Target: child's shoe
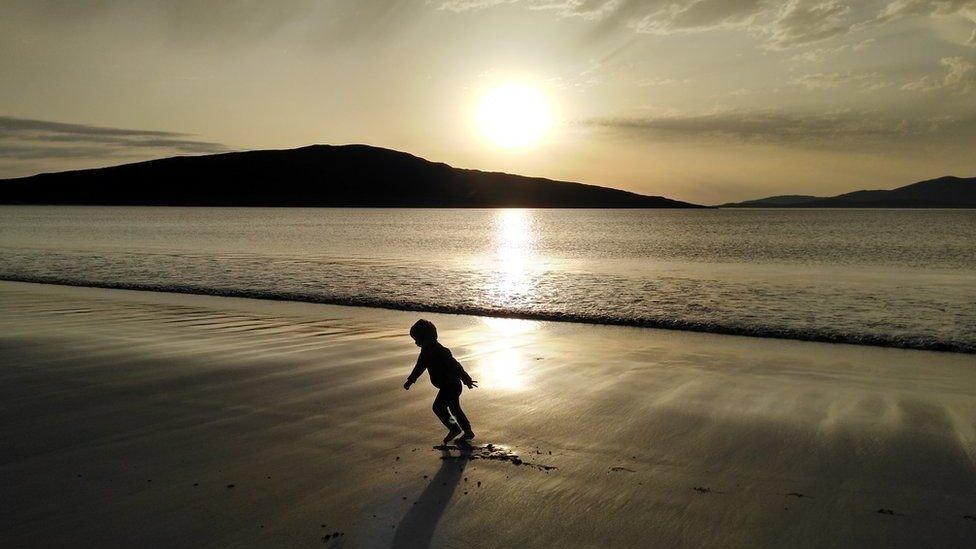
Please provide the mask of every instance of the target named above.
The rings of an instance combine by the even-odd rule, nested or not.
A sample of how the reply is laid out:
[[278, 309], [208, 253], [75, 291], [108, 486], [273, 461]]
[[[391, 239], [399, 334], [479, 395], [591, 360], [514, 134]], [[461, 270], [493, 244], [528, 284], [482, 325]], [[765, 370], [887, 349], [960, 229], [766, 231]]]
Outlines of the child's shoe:
[[445, 445], [451, 441], [460, 434], [463, 433], [461, 429], [454, 424], [450, 429], [448, 433], [443, 440], [443, 442]]

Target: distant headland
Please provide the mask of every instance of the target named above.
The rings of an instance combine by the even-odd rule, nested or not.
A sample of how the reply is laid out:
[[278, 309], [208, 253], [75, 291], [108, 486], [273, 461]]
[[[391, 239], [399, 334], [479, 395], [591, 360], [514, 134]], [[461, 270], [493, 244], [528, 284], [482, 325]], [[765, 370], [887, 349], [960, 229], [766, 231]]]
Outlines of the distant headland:
[[784, 195], [721, 205], [720, 208], [976, 208], [976, 177], [964, 178], [947, 176], [928, 180], [889, 190], [861, 190], [830, 197], [798, 195]]
[[536, 207], [559, 208], [701, 208], [705, 207], [657, 196], [647, 196], [612, 188], [494, 172], [463, 169], [429, 161], [404, 152], [363, 145], [314, 145], [289, 150], [263, 150], [166, 158], [111, 167], [41, 174], [22, 178], [0, 180], [0, 204], [121, 205], [169, 206], [418, 207]]

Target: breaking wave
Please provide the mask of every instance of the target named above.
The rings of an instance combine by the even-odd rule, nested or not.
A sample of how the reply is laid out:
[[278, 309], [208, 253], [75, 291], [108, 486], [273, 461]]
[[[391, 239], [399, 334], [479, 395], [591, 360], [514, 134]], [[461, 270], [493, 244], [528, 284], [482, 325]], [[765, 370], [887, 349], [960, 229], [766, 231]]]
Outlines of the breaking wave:
[[258, 290], [208, 287], [186, 284], [166, 284], [95, 281], [59, 276], [4, 276], [0, 279], [22, 282], [201, 295], [315, 303], [437, 313], [484, 316], [530, 320], [625, 326], [699, 332], [718, 334], [885, 347], [908, 349], [976, 354], [976, 343], [972, 342], [921, 335], [892, 335], [838, 331], [825, 329], [792, 329], [788, 327], [717, 321], [705, 321], [647, 316], [615, 316], [611, 314], [552, 312], [527, 309], [459, 305], [361, 296], [343, 296], [283, 290]]

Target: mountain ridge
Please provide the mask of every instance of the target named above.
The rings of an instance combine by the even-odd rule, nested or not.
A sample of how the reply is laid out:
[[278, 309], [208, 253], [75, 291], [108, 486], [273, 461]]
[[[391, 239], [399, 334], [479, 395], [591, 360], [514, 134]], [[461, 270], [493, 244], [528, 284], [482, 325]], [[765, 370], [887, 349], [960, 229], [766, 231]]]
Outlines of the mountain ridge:
[[108, 167], [39, 174], [20, 178], [0, 180], [0, 204], [129, 205], [176, 206], [440, 207], [673, 208], [701, 208], [705, 206], [601, 186], [455, 167], [441, 162], [433, 162], [406, 152], [360, 144], [344, 145], [317, 144], [293, 149], [273, 149], [163, 158]]
[[893, 189], [859, 190], [828, 197], [797, 195], [781, 195], [745, 201], [722, 204], [718, 208], [976, 208], [976, 177], [964, 178], [953, 176], [943, 176], [938, 178], [921, 181]]

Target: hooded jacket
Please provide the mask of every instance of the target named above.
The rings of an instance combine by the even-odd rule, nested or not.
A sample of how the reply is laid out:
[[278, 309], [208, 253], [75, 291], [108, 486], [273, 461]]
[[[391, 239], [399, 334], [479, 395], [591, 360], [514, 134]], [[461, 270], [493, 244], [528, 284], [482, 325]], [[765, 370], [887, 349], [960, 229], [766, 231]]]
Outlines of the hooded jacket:
[[422, 347], [416, 365], [408, 377], [409, 383], [413, 384], [426, 369], [428, 373], [432, 384], [439, 389], [452, 387], [462, 382], [467, 385], [472, 382], [471, 378], [463, 368], [461, 364], [454, 358], [450, 350], [436, 341], [435, 341]]

